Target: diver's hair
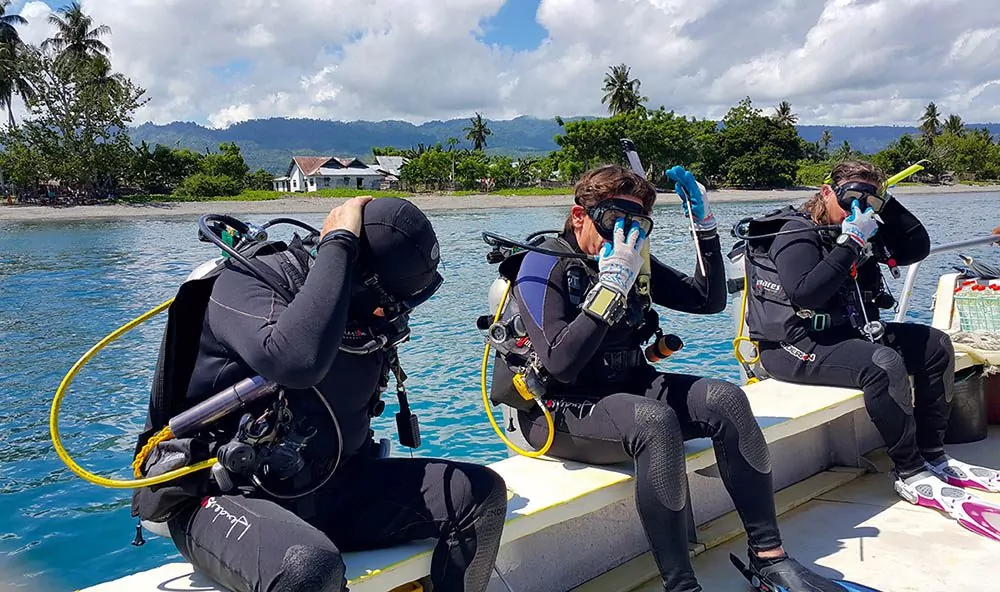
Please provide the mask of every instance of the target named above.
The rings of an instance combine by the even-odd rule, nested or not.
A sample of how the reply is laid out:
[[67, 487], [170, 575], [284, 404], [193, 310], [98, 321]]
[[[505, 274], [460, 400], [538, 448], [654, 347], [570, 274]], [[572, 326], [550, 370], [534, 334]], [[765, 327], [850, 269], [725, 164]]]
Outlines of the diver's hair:
[[869, 183], [880, 187], [886, 182], [886, 177], [883, 171], [875, 165], [867, 161], [857, 160], [846, 160], [838, 163], [833, 169], [831, 173], [832, 184], [835, 186], [849, 179], [854, 179]]
[[827, 216], [826, 202], [822, 192], [817, 192], [801, 206], [802, 210], [808, 213], [814, 222], [820, 225], [827, 225], [830, 221]]
[[[615, 196], [626, 195], [637, 197], [642, 201], [643, 209], [647, 214], [651, 213], [656, 199], [656, 191], [654, 186], [648, 181], [628, 168], [616, 165], [608, 165], [588, 170], [576, 184], [574, 189], [575, 203], [585, 208], [592, 208], [602, 201]], [[567, 216], [564, 226], [564, 233], [573, 233], [572, 216]]]
[[[882, 187], [886, 180], [885, 174], [879, 167], [867, 161], [859, 160], [845, 160], [836, 164], [830, 175], [832, 186], [836, 186], [847, 180], [857, 180], [873, 184], [878, 187]], [[808, 213], [817, 224], [825, 225], [830, 223], [826, 206], [826, 201], [821, 192], [817, 192], [800, 207]]]

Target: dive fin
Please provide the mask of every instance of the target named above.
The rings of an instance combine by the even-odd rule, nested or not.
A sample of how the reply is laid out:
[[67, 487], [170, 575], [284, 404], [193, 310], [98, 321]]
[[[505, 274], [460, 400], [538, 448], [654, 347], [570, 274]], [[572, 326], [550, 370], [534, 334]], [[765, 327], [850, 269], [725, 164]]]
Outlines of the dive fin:
[[[753, 572], [748, 565], [744, 564], [738, 557], [731, 553], [729, 558], [733, 564], [750, 584], [755, 592], [797, 592], [799, 591], [789, 590], [761, 579], [761, 577]], [[842, 588], [847, 592], [880, 592], [880, 591], [863, 585], [848, 581], [842, 580], [831, 580], [837, 585]]]
[[1000, 507], [974, 499], [970, 499], [954, 505], [951, 513], [961, 526], [975, 533], [1000, 543]]
[[842, 580], [834, 580], [839, 586], [843, 587], [846, 591], [851, 592], [879, 592], [879, 591], [869, 587], [863, 585], [848, 581]]

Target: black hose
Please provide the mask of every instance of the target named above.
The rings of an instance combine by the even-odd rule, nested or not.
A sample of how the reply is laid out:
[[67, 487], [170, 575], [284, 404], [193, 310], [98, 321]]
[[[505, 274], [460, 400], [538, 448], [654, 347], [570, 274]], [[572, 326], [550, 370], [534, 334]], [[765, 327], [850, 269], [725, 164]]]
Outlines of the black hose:
[[[592, 257], [582, 253], [568, 253], [530, 245], [523, 242], [507, 238], [488, 231], [484, 231], [481, 236], [486, 244], [493, 247], [500, 247], [517, 248], [555, 257], [572, 259], [591, 260]], [[540, 231], [528, 236], [528, 240], [543, 234], [557, 232], [549, 230], [547, 231]]]
[[283, 217], [270, 220], [262, 225], [261, 228], [265, 229], [278, 224], [287, 224], [299, 227], [307, 231], [311, 235], [319, 235], [320, 231], [308, 224], [291, 218]]
[[286, 287], [281, 285], [272, 278], [259, 272], [253, 264], [243, 255], [238, 251], [225, 243], [207, 223], [211, 221], [225, 223], [241, 234], [247, 233], [250, 229], [246, 224], [230, 216], [214, 214], [206, 214], [199, 219], [199, 226], [201, 234], [229, 255], [271, 288], [288, 302], [292, 301], [292, 296]]

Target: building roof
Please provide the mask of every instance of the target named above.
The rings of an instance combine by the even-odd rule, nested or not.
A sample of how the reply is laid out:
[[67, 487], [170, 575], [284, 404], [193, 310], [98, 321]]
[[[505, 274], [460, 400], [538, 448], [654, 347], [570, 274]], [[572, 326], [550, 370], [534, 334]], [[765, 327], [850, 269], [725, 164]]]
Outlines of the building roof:
[[311, 175], [330, 160], [330, 157], [320, 157], [298, 156], [294, 156], [289, 166], [287, 175], [290, 175], [293, 167], [297, 165], [304, 175]]
[[337, 169], [350, 168], [360, 170], [369, 169], [368, 165], [358, 159], [353, 157], [309, 156], [294, 156], [285, 175], [290, 175], [296, 164], [304, 176], [312, 176], [320, 174], [320, 168]]
[[322, 167], [314, 174], [308, 176], [384, 176], [385, 173], [368, 167], [364, 168], [332, 168]]
[[401, 166], [407, 162], [407, 158], [400, 156], [376, 156], [376, 158], [378, 169], [383, 171], [387, 174], [393, 176], [400, 176]]

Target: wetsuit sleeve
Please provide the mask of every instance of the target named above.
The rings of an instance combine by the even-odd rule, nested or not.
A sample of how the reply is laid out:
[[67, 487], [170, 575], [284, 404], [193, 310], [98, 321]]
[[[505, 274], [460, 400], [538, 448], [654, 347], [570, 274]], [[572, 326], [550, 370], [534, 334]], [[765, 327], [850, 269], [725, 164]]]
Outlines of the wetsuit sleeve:
[[[818, 232], [801, 232], [776, 237], [770, 249], [770, 254], [783, 288], [792, 304], [798, 308], [807, 309], [823, 308], [836, 294], [850, 275], [851, 267], [861, 251], [851, 244], [834, 246], [830, 252], [825, 254]], [[783, 230], [809, 226], [807, 222], [789, 221], [781, 229]]]
[[903, 266], [911, 265], [926, 258], [929, 254], [930, 248], [930, 237], [924, 225], [895, 198], [886, 203], [880, 215], [884, 223], [880, 225], [879, 229], [873, 240], [881, 241], [888, 249], [898, 265]]
[[587, 315], [579, 313], [579, 309], [569, 302], [566, 268], [566, 260], [532, 252], [525, 256], [515, 282], [515, 295], [520, 306], [522, 319], [534, 349], [544, 367], [556, 380], [566, 383], [572, 382], [593, 357], [605, 337], [608, 326]]
[[714, 314], [724, 311], [727, 302], [725, 269], [718, 232], [712, 231], [708, 233], [698, 233], [706, 274], [702, 274], [696, 263], [695, 276], [689, 276], [651, 257], [651, 284], [653, 300], [655, 304], [679, 311], [698, 314]]
[[220, 342], [263, 377], [293, 389], [309, 388], [316, 385], [326, 376], [337, 354], [346, 323], [350, 297], [350, 278], [357, 252], [358, 238], [346, 231], [335, 231], [336, 236], [325, 236], [304, 284], [291, 303], [287, 303], [266, 284], [252, 274], [241, 269], [227, 270], [217, 280], [210, 300], [209, 317], [210, 328]]

